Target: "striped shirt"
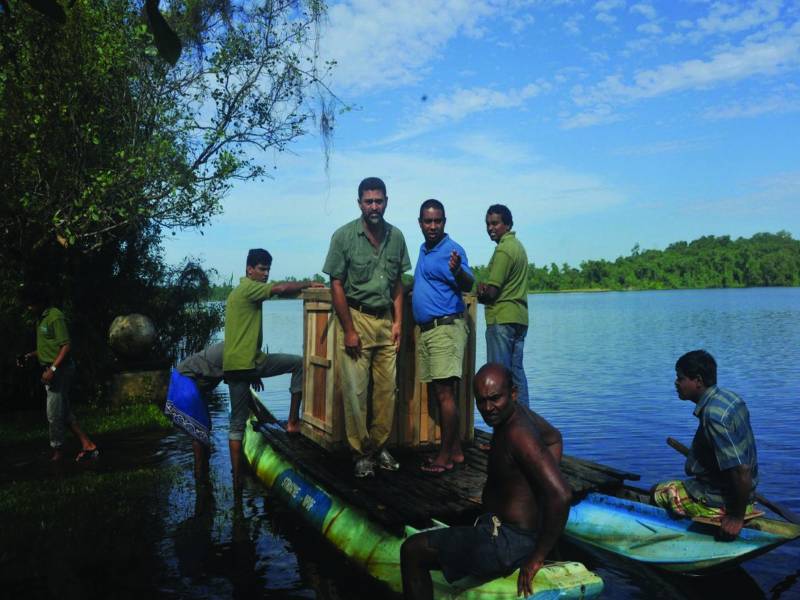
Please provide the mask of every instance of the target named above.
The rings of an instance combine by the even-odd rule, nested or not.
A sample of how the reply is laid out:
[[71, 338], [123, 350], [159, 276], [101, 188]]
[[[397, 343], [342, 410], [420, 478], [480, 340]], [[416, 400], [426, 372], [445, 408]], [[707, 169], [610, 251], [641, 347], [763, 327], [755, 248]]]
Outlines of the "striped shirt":
[[684, 482], [686, 489], [692, 497], [711, 506], [723, 507], [730, 488], [727, 476], [723, 476], [722, 472], [740, 465], [750, 465], [753, 485], [750, 497], [752, 503], [758, 476], [758, 467], [755, 441], [750, 422], [749, 412], [743, 400], [735, 393], [711, 386], [704, 393], [695, 407], [694, 414], [700, 420], [685, 466], [686, 474], [694, 478]]

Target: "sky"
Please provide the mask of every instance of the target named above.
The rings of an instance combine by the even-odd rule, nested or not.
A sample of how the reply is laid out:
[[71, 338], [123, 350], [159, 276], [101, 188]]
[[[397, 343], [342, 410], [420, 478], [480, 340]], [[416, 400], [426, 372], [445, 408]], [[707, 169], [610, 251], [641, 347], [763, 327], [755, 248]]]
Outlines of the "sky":
[[174, 264], [190, 257], [217, 271], [219, 281], [243, 274], [247, 249], [261, 246], [273, 253], [272, 279], [321, 273], [332, 232], [359, 215], [356, 186], [366, 176], [380, 176], [387, 184], [389, 199], [385, 219], [403, 231], [414, 265], [422, 239], [417, 220], [420, 203], [429, 197], [441, 200], [447, 210], [446, 232], [464, 248], [471, 265], [487, 264], [494, 248], [483, 226], [487, 206], [499, 202], [511, 208], [516, 232], [536, 266], [629, 256], [634, 245], [653, 250], [706, 235], [742, 236], [784, 230], [800, 240], [800, 3], [795, 0], [708, 1], [544, 0], [352, 0], [330, 3], [319, 46], [322, 58], [338, 61], [328, 84], [352, 109], [337, 116], [328, 171], [319, 135], [311, 131], [281, 154], [259, 156], [273, 167], [271, 180], [236, 184], [224, 202], [224, 213], [201, 230], [175, 232], [165, 240], [165, 258]]

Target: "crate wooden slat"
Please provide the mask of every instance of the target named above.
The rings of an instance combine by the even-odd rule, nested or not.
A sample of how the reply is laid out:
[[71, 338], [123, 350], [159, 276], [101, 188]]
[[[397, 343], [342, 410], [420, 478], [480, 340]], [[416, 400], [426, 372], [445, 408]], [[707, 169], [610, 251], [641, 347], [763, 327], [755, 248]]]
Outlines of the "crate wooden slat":
[[[333, 310], [329, 288], [309, 288], [303, 292], [304, 324], [304, 356], [303, 407], [301, 431], [307, 437], [330, 450], [346, 444], [345, 438], [343, 406], [335, 348], [343, 331]], [[393, 446], [417, 446], [439, 443], [440, 435], [436, 402], [428, 398], [427, 385], [418, 382], [416, 346], [420, 330], [413, 321], [410, 300], [405, 303], [401, 346], [397, 361], [398, 395], [395, 417], [389, 443]], [[466, 307], [465, 316], [469, 329], [469, 334], [463, 365], [462, 379], [457, 391], [461, 435], [464, 440], [471, 440], [473, 433], [473, 404], [471, 390], [475, 364], [475, 328], [477, 304], [475, 295], [464, 295]]]

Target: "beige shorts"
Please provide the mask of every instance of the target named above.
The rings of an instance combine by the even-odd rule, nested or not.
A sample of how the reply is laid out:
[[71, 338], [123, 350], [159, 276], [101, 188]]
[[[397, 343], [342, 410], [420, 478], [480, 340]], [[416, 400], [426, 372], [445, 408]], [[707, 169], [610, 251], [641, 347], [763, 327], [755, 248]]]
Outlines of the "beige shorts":
[[451, 324], [438, 326], [421, 333], [418, 342], [418, 365], [419, 381], [428, 382], [455, 377], [461, 378], [463, 370], [463, 359], [468, 333], [468, 329], [464, 319], [457, 319]]

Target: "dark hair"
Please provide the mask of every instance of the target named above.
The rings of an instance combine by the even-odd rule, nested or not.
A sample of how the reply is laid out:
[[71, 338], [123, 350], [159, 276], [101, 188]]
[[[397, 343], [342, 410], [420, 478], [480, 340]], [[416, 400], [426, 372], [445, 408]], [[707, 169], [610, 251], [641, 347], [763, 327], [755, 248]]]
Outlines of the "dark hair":
[[506, 226], [511, 227], [513, 226], [513, 220], [511, 212], [505, 205], [499, 204], [492, 204], [488, 209], [486, 214], [496, 214], [500, 215], [502, 221]]
[[369, 177], [362, 180], [358, 187], [358, 198], [361, 199], [363, 192], [369, 190], [377, 190], [382, 191], [385, 197], [387, 193], [385, 184], [380, 178], [374, 177]]
[[424, 211], [430, 209], [436, 209], [442, 211], [442, 219], [446, 218], [445, 209], [441, 202], [435, 199], [428, 199], [421, 204], [419, 215], [419, 220], [422, 220]]
[[715, 360], [711, 354], [704, 350], [696, 350], [688, 352], [679, 358], [675, 365], [675, 370], [690, 378], [700, 377], [706, 387], [716, 385], [717, 381], [717, 365]]
[[259, 249], [249, 249], [247, 257], [246, 265], [254, 267], [260, 264], [270, 266], [272, 262], [272, 257], [270, 253], [264, 249], [257, 248]]

